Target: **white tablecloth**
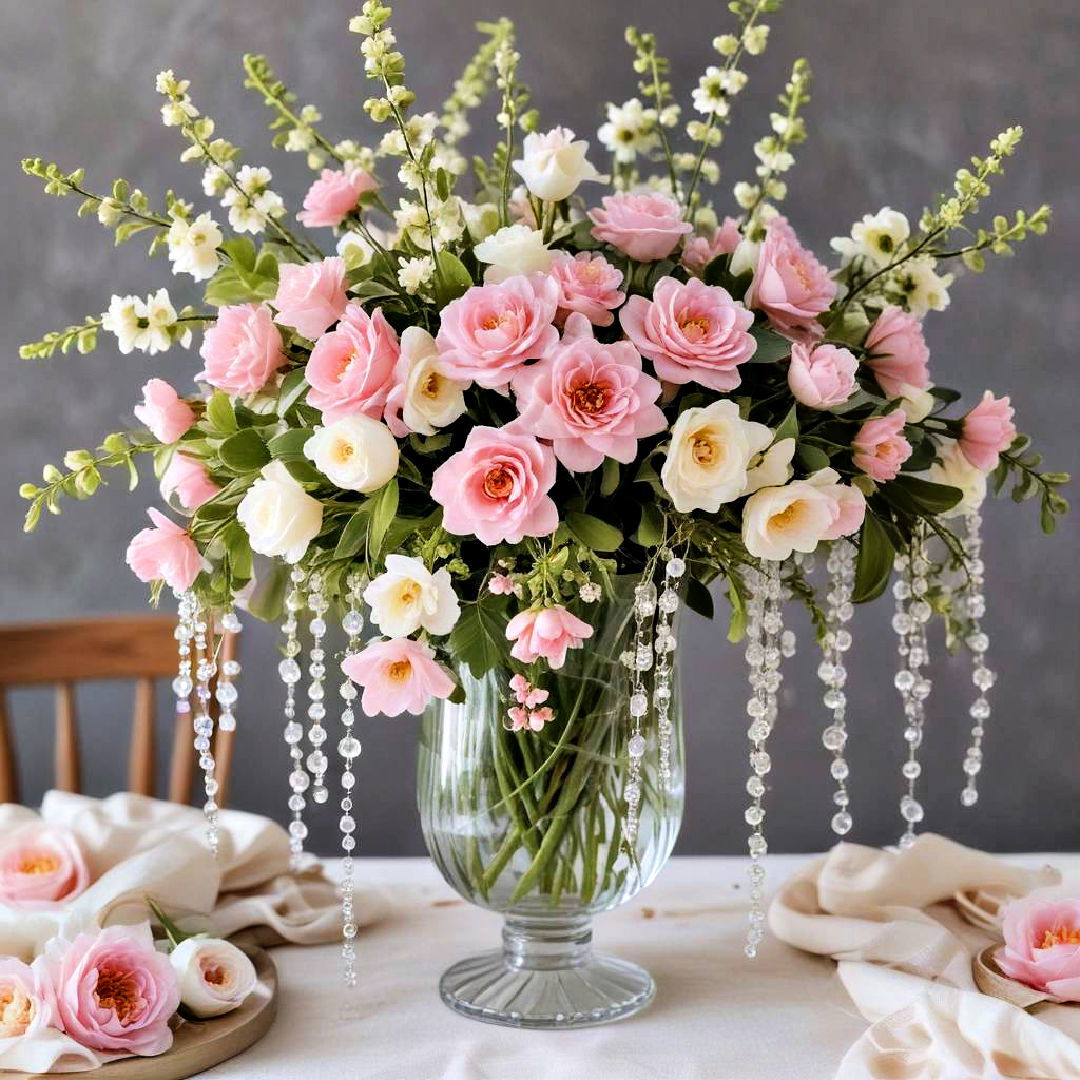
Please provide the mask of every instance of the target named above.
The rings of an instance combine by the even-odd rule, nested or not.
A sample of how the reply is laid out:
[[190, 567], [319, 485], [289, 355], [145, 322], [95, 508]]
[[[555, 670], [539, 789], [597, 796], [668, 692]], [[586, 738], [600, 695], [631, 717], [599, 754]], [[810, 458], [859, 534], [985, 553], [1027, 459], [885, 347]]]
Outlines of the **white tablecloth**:
[[[337, 947], [283, 947], [273, 951], [281, 981], [279, 1017], [269, 1035], [244, 1054], [203, 1075], [226, 1080], [568, 1080], [831, 1080], [846, 1049], [866, 1027], [838, 981], [832, 961], [802, 953], [769, 938], [753, 963], [742, 955], [746, 920], [746, 860], [744, 858], [674, 858], [655, 884], [628, 904], [595, 920], [595, 945], [650, 969], [659, 988], [651, 1008], [629, 1020], [599, 1028], [553, 1032], [516, 1031], [459, 1018], [439, 1001], [438, 978], [451, 962], [500, 944], [500, 919], [461, 901], [424, 859], [358, 859], [358, 883], [387, 890], [393, 913], [358, 937], [359, 986], [351, 992], [343, 989]], [[766, 862], [773, 888], [809, 856], [769, 856]], [[1035, 865], [1050, 861], [1066, 872], [1080, 870], [1080, 856], [1013, 856], [1014, 860]]]

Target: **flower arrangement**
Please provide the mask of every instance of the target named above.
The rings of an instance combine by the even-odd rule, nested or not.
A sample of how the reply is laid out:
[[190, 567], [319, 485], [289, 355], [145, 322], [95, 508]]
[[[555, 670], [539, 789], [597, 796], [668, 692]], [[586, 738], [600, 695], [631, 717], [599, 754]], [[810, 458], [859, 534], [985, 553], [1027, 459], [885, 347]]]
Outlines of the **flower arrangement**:
[[[1047, 206], [978, 224], [980, 206], [1022, 137], [1010, 126], [915, 221], [887, 206], [833, 241], [832, 267], [808, 249], [779, 209], [806, 125], [810, 67], [798, 60], [755, 151], [756, 176], [736, 184], [730, 215], [715, 192], [724, 130], [781, 0], [733, 0], [734, 30], [718, 37], [685, 121], [655, 35], [627, 30], [640, 96], [607, 107], [596, 147], [561, 126], [544, 128], [522, 81], [511, 23], [481, 24], [484, 41], [439, 112], [418, 110], [384, 3], [368, 0], [351, 24], [375, 90], [364, 110], [383, 133], [373, 145], [324, 135], [316, 106], [299, 104], [261, 55], [244, 57], [245, 82], [270, 108], [273, 147], [304, 155], [317, 176], [292, 215], [266, 166], [247, 164], [171, 70], [158, 75], [163, 121], [187, 143], [180, 159], [200, 167], [208, 211], [169, 191], [159, 204], [121, 178], [104, 194], [56, 164], [28, 158], [23, 168], [127, 242], [141, 234], [178, 277], [198, 284], [202, 300], [179, 308], [166, 291], [112, 298], [106, 311], [23, 347], [28, 359], [93, 349], [107, 331], [124, 354], [200, 345], [194, 392], [151, 377], [134, 412], [141, 427], [108, 435], [98, 450], [75, 450], [24, 487], [28, 531], [69, 497], [87, 499], [116, 467], [138, 482], [137, 460], [150, 457], [170, 514], [150, 508], [151, 525], [132, 540], [127, 561], [156, 601], [165, 586], [181, 596], [179, 700], [191, 702], [211, 814], [215, 808], [209, 708], [214, 612], [235, 627], [234, 604], [283, 622], [293, 845], [302, 848], [306, 802], [326, 802], [325, 613], [339, 610], [349, 642], [343, 658], [343, 850], [355, 848], [353, 699], [366, 715], [420, 713], [433, 702], [462, 699], [466, 677], [499, 679], [508, 740], [506, 801], [522, 816], [561, 797], [555, 779], [530, 805], [523, 789], [560, 770], [551, 767], [583, 713], [558, 692], [564, 663], [587, 650], [621, 580], [632, 579], [637, 638], [621, 646], [630, 682], [626, 788], [605, 812], [632, 848], [641, 796], [641, 759], [655, 719], [663, 772], [676, 607], [712, 615], [711, 583], [726, 583], [732, 642], [746, 637], [751, 676], [749, 847], [755, 859], [765, 851], [762, 801], [781, 656], [794, 648], [778, 607], [790, 595], [810, 606], [821, 641], [837, 833], [849, 831], [843, 685], [851, 607], [894, 587], [904, 667], [895, 679], [905, 710], [905, 840], [923, 815], [914, 794], [927, 678], [925, 624], [935, 611], [974, 656], [973, 742], [965, 761], [965, 804], [974, 803], [991, 671], [986, 667], [978, 509], [988, 487], [1039, 500], [1045, 532], [1066, 509], [1063, 473], [1045, 471], [1014, 425], [1011, 401], [988, 390], [966, 413], [949, 411], [961, 395], [935, 382], [922, 321], [948, 306], [956, 263], [972, 273], [1049, 224]], [[301, 678], [298, 617], [310, 610], [310, 754], [305, 758], [295, 687]], [[493, 93], [499, 138], [487, 156], [465, 157], [470, 115]], [[517, 833], [533, 860], [523, 882], [550, 881], [560, 832]], [[225, 723], [235, 697], [233, 663], [218, 691]], [[827, 552], [828, 589], [813, 583], [811, 553]], [[654, 711], [642, 679], [660, 656]], [[363, 607], [378, 633], [365, 641]]]

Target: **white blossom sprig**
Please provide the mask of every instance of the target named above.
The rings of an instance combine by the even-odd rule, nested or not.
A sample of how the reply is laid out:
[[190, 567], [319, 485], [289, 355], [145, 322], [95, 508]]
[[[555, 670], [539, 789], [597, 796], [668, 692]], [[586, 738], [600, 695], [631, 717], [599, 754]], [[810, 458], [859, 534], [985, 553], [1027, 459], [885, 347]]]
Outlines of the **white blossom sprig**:
[[454, 82], [452, 92], [443, 103], [440, 124], [443, 130], [442, 142], [448, 146], [454, 146], [471, 131], [467, 113], [477, 107], [492, 87], [495, 69], [495, 57], [508, 39], [513, 38], [514, 24], [505, 17], [495, 22], [481, 22], [477, 24], [478, 31], [488, 36], [465, 66], [461, 76]]
[[662, 149], [667, 166], [671, 195], [677, 199], [679, 195], [678, 171], [675, 157], [667, 131], [678, 123], [680, 110], [672, 95], [671, 82], [665, 77], [671, 72], [670, 60], [657, 54], [655, 34], [643, 33], [632, 26], [626, 28], [625, 41], [635, 49], [634, 71], [643, 76], [639, 83], [639, 90], [645, 99], [652, 102], [652, 112], [655, 117], [655, 125], [652, 129]]

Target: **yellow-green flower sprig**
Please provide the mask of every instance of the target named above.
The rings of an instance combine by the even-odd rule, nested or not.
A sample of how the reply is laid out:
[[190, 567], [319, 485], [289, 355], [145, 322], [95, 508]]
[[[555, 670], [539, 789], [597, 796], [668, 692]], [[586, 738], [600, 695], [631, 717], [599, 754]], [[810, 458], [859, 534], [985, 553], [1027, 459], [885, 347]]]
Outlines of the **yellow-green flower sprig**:
[[477, 107], [492, 87], [495, 68], [495, 57], [506, 41], [513, 38], [514, 24], [508, 19], [502, 18], [495, 22], [479, 22], [476, 29], [487, 36], [454, 84], [452, 92], [443, 104], [440, 123], [444, 133], [442, 141], [449, 146], [454, 146], [471, 130], [467, 116], [469, 111]]
[[667, 167], [672, 197], [679, 199], [678, 165], [666, 130], [677, 126], [681, 110], [673, 99], [671, 83], [666, 77], [670, 72], [670, 60], [657, 54], [655, 34], [643, 33], [631, 26], [625, 29], [625, 41], [635, 49], [634, 71], [643, 76], [639, 83], [639, 90], [644, 98], [651, 101], [657, 117], [656, 132], [659, 137]]

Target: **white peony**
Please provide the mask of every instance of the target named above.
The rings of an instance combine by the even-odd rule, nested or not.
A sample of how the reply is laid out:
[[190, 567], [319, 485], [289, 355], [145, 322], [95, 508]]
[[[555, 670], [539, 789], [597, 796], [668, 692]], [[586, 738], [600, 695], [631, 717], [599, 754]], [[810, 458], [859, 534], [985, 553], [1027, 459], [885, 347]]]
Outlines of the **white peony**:
[[430, 436], [436, 434], [436, 430], [450, 424], [465, 412], [466, 404], [463, 393], [469, 384], [451, 379], [442, 368], [435, 339], [423, 328], [412, 326], [402, 332], [400, 343], [399, 377], [402, 381], [402, 421], [411, 431]]
[[532, 132], [523, 139], [522, 158], [513, 162], [515, 170], [523, 179], [530, 192], [541, 200], [557, 202], [569, 197], [583, 181], [603, 179], [596, 169], [586, 158], [589, 145], [586, 140], [575, 140], [573, 131], [559, 126], [544, 134]]
[[182, 1005], [198, 1018], [203, 1019], [222, 1015], [233, 1010], [242, 1004], [254, 989], [257, 977], [253, 964], [246, 954], [230, 942], [219, 939], [194, 937], [182, 941], [168, 956], [177, 977]]
[[515, 275], [526, 275], [536, 271], [549, 272], [553, 261], [553, 255], [544, 242], [542, 233], [525, 225], [517, 224], [502, 228], [476, 246], [474, 250], [478, 261], [488, 264], [484, 278], [486, 283], [497, 283]]
[[836, 237], [831, 240], [831, 247], [841, 255], [844, 267], [857, 258], [864, 259], [874, 267], [883, 268], [895, 259], [901, 247], [910, 235], [909, 222], [903, 213], [884, 207], [875, 215], [866, 215], [852, 226], [850, 237]]
[[386, 556], [386, 570], [368, 585], [363, 595], [371, 610], [371, 616], [382, 634], [391, 638], [406, 637], [421, 629], [438, 636], [448, 634], [457, 622], [460, 614], [459, 602], [453, 590], [449, 573], [445, 568], [430, 573], [420, 559], [393, 554]]
[[834, 525], [836, 514], [836, 498], [827, 490], [806, 481], [794, 481], [782, 487], [763, 488], [749, 497], [743, 511], [742, 538], [748, 552], [756, 558], [779, 561], [789, 558], [793, 551], [811, 553]]
[[322, 528], [323, 505], [307, 493], [299, 482], [293, 478], [283, 462], [276, 460], [266, 465], [237, 508], [237, 518], [248, 534], [253, 551], [268, 556], [282, 556], [286, 562], [295, 563], [303, 557], [310, 543]]
[[172, 265], [173, 273], [188, 273], [197, 281], [208, 279], [216, 273], [219, 263], [217, 248], [222, 243], [223, 235], [209, 213], [202, 213], [191, 222], [179, 217], [174, 219], [168, 234], [168, 256]]
[[722, 399], [706, 407], [687, 409], [679, 416], [672, 429], [670, 446], [661, 473], [661, 481], [678, 512], [685, 513], [698, 509], [713, 513], [722, 505], [739, 498], [747, 484], [747, 473], [753, 458], [772, 442], [774, 432], [763, 424], [741, 420], [736, 403]]
[[399, 462], [399, 449], [396, 441], [387, 427], [380, 422], [364, 415], [344, 417], [327, 426], [316, 428], [315, 433], [304, 443], [303, 452], [332, 483], [341, 488], [367, 493], [379, 489], [396, 475]]
[[977, 511], [984, 501], [987, 491], [986, 474], [969, 462], [961, 450], [958, 442], [950, 442], [939, 450], [938, 454], [941, 460], [932, 464], [922, 476], [928, 481], [957, 488], [963, 493], [960, 502], [939, 516], [946, 518], [952, 518]]

